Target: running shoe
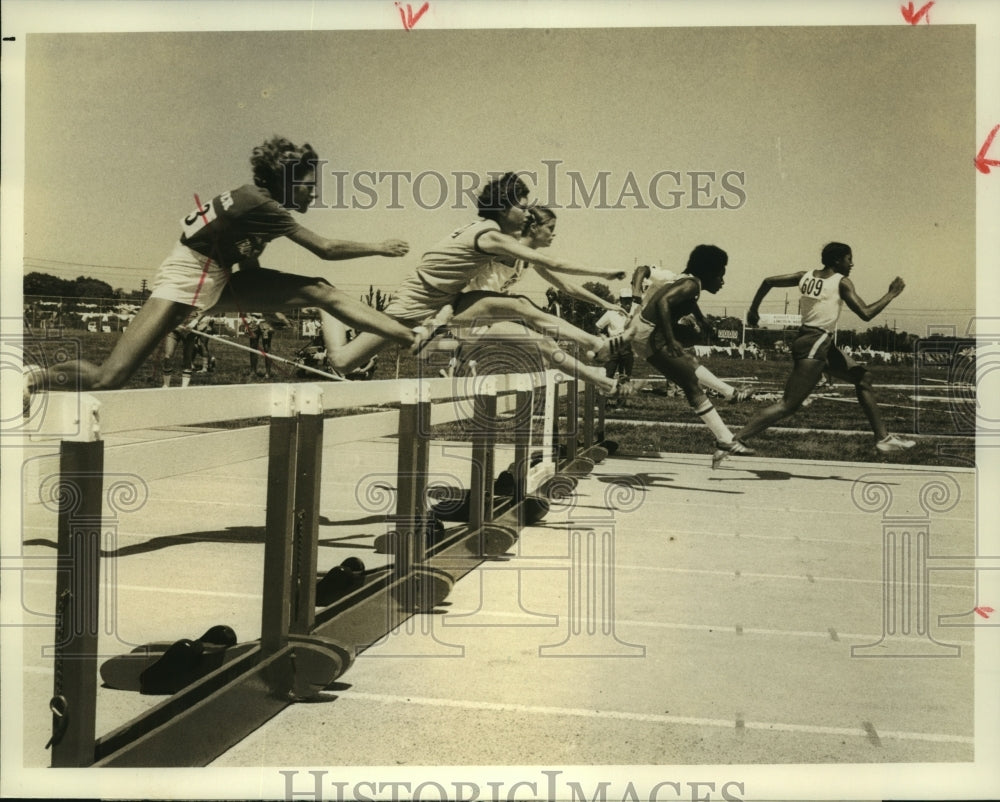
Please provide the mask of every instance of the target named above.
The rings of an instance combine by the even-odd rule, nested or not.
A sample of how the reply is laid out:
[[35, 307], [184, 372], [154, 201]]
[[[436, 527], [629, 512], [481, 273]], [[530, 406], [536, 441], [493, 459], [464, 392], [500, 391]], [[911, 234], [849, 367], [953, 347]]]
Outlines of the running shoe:
[[588, 351], [588, 356], [591, 361], [601, 363], [606, 362], [624, 352], [630, 345], [623, 335], [617, 335], [609, 338], [604, 338], [599, 348], [593, 351]]
[[616, 378], [614, 388], [606, 394], [606, 401], [612, 403], [617, 407], [618, 403], [631, 394], [630, 382], [624, 381], [620, 378]]
[[715, 451], [712, 457], [712, 470], [716, 469], [727, 456], [753, 456], [756, 452], [738, 440], [734, 440], [728, 443], [717, 442]]
[[729, 399], [729, 403], [740, 403], [751, 400], [754, 395], [754, 391], [749, 388], [741, 388], [736, 390]]
[[915, 441], [906, 440], [891, 434], [876, 443], [876, 448], [881, 452], [892, 452], [905, 450], [911, 448], [915, 445]]
[[415, 355], [419, 355], [432, 340], [445, 331], [454, 313], [453, 307], [449, 304], [444, 307], [435, 315], [426, 319], [419, 325], [413, 328], [414, 340], [410, 350]]
[[608, 401], [620, 402], [629, 397], [634, 395], [643, 389], [648, 385], [648, 381], [640, 380], [633, 380], [628, 377], [619, 377], [613, 390], [608, 393], [606, 397]]

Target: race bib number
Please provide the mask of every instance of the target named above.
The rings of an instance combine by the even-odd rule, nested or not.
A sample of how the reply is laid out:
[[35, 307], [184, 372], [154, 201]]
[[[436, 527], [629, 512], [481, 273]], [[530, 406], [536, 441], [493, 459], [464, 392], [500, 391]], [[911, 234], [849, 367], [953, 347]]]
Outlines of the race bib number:
[[823, 279], [811, 277], [802, 282], [800, 286], [801, 293], [808, 296], [819, 297], [822, 291], [823, 285]]
[[233, 203], [232, 194], [228, 192], [203, 204], [201, 208], [196, 209], [182, 219], [182, 227], [184, 238], [189, 239], [208, 226], [217, 219], [219, 210], [217, 207], [221, 205], [222, 209], [228, 209]]
[[193, 211], [182, 220], [182, 226], [183, 234], [186, 239], [191, 239], [200, 231], [217, 219], [217, 213], [213, 201], [209, 201], [200, 208]]

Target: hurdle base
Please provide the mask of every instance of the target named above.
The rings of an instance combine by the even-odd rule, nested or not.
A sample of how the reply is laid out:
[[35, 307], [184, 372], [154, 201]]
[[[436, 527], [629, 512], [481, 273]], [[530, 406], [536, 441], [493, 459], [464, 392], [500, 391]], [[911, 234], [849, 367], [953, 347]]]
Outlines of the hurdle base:
[[599, 444], [597, 444], [584, 449], [578, 453], [578, 456], [592, 461], [596, 464], [604, 461], [609, 455], [610, 451], [606, 448]]
[[266, 658], [259, 646], [184, 689], [142, 715], [96, 741], [94, 767], [180, 767], [205, 766], [295, 701], [316, 697], [353, 663], [353, 652], [334, 641], [314, 636], [291, 636], [287, 645]]
[[584, 477], [590, 474], [594, 470], [595, 464], [593, 460], [586, 457], [578, 456], [576, 458], [563, 461], [559, 466], [558, 472], [571, 476], [580, 477]]

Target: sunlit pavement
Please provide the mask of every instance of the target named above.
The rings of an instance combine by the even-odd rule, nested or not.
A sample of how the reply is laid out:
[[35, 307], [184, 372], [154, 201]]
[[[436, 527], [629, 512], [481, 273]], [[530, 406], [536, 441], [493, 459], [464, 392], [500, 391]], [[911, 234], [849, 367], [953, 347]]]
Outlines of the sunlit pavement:
[[[960, 469], [899, 469], [878, 465], [732, 458], [713, 471], [706, 456], [665, 454], [657, 458], [608, 458], [535, 527], [526, 528], [508, 556], [488, 560], [461, 580], [434, 613], [417, 615], [365, 651], [319, 702], [292, 705], [210, 764], [217, 767], [303, 766], [622, 765], [971, 761], [973, 754], [973, 638], [974, 576], [971, 570], [939, 570], [941, 557], [975, 554], [975, 473]], [[100, 644], [109, 657], [150, 641], [192, 638], [218, 622], [231, 625], [243, 641], [259, 637], [266, 458], [155, 481], [142, 508], [120, 516], [102, 568], [112, 632]], [[321, 573], [353, 554], [375, 569], [389, 558], [373, 552], [374, 537], [386, 531], [385, 514], [360, 488], [394, 475], [396, 442], [386, 439], [324, 451], [319, 560]], [[24, 752], [26, 765], [47, 766], [53, 668], [42, 648], [52, 640], [53, 574], [42, 569], [26, 577]], [[930, 544], [929, 584], [920, 587], [927, 614], [899, 594], [916, 590], [916, 580], [888, 584], [883, 578], [884, 555], [913, 562], [918, 550], [898, 551], [896, 518]], [[151, 707], [162, 698], [101, 688], [98, 695], [98, 735]], [[51, 558], [55, 541], [54, 513], [37, 504], [25, 508], [24, 557]], [[468, 447], [434, 444], [431, 472], [468, 482]], [[886, 619], [904, 622], [909, 634], [886, 632]]]

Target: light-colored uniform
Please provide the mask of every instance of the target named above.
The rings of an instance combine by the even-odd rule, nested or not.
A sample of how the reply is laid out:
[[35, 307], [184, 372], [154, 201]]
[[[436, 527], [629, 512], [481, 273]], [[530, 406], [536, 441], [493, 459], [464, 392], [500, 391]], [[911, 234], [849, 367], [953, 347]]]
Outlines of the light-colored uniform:
[[799, 281], [799, 311], [802, 317], [801, 328], [791, 347], [793, 359], [813, 359], [824, 360], [831, 374], [843, 378], [849, 378], [849, 372], [862, 366], [835, 346], [834, 337], [843, 303], [840, 291], [843, 275], [838, 273], [826, 278], [816, 276], [817, 271], [806, 271]]
[[385, 310], [386, 314], [402, 322], [420, 322], [454, 301], [462, 290], [482, 272], [496, 269], [497, 257], [479, 249], [477, 240], [488, 231], [501, 231], [496, 221], [480, 219], [457, 229], [424, 254], [418, 267], [397, 289]]
[[189, 305], [203, 310], [211, 308], [218, 302], [230, 278], [233, 266], [244, 260], [257, 260], [269, 241], [292, 234], [301, 227], [288, 211], [275, 201], [265, 189], [251, 185], [245, 185], [211, 199], [183, 218], [181, 235], [172, 252], [160, 266], [153, 280], [151, 296]]

